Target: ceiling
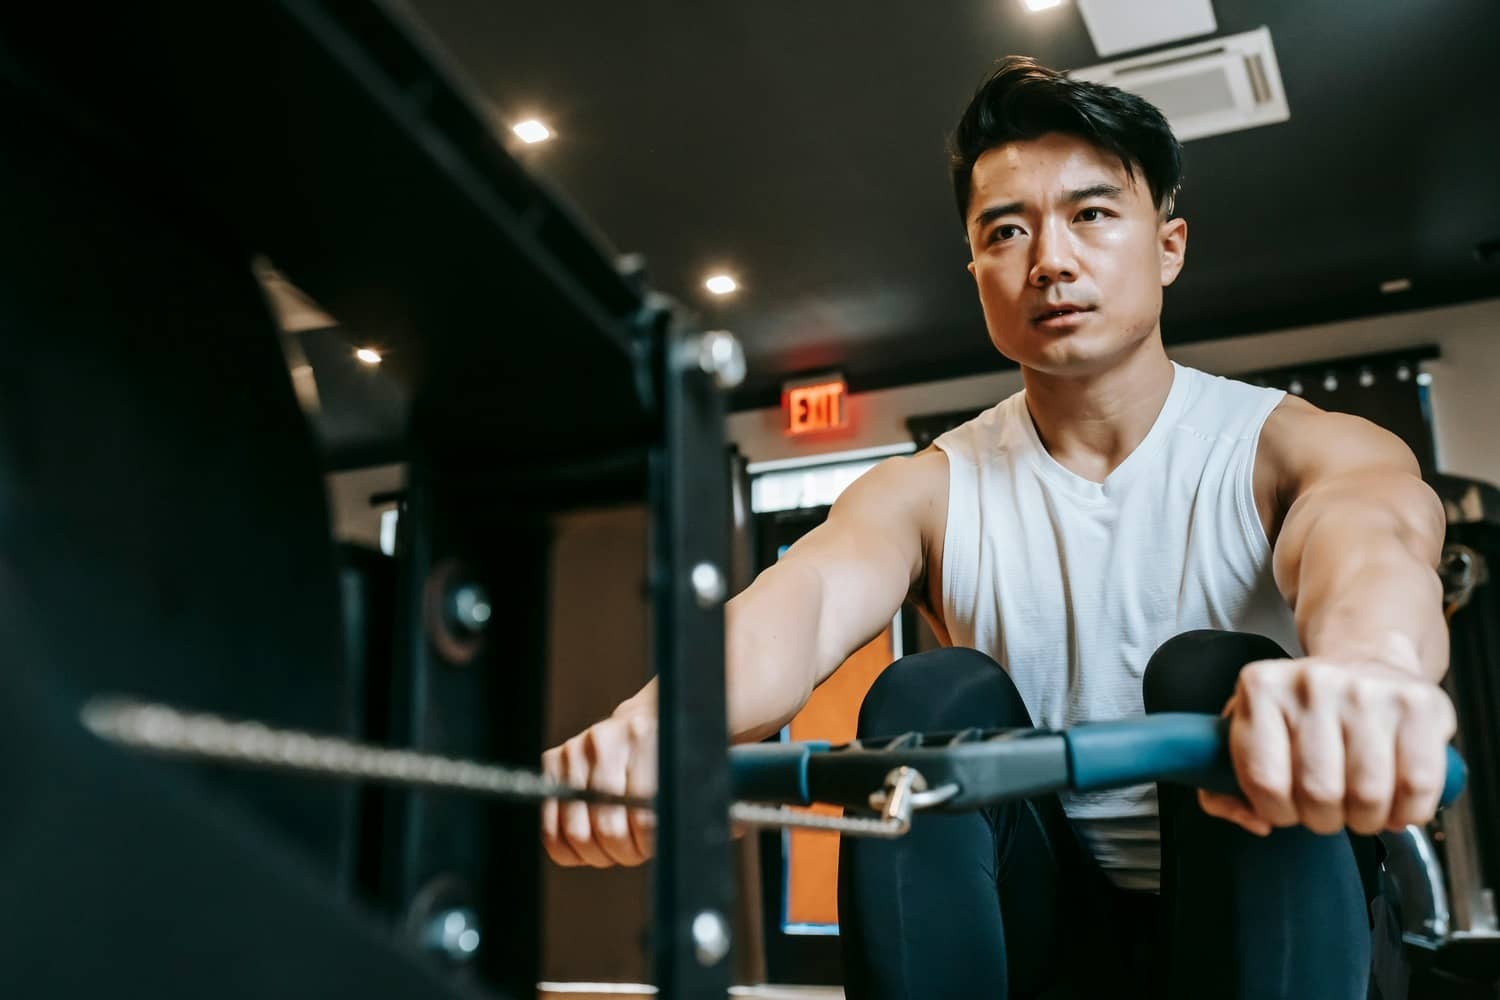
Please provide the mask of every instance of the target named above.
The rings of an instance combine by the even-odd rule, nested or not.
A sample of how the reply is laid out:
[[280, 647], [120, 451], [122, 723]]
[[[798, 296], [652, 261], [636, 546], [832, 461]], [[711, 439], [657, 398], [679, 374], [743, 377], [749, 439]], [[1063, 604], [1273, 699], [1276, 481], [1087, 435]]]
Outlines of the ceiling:
[[[705, 323], [734, 330], [746, 344], [752, 375], [736, 401], [740, 407], [773, 403], [783, 378], [833, 368], [844, 371], [854, 391], [1004, 367], [985, 335], [946, 173], [945, 141], [975, 86], [998, 56], [1023, 52], [1061, 70], [1100, 63], [1076, 7], [1028, 13], [1019, 0], [949, 0], [939, 5], [885, 0], [687, 4], [662, 0], [591, 4], [413, 0], [414, 11], [493, 108], [498, 129], [528, 116], [542, 117], [558, 137], [517, 153], [582, 211], [616, 249], [644, 254], [652, 284], [698, 309]], [[1481, 260], [1475, 244], [1500, 238], [1500, 115], [1492, 72], [1500, 9], [1492, 0], [1359, 4], [1341, 0], [1213, 0], [1220, 35], [1270, 27], [1291, 111], [1289, 122], [1187, 142], [1180, 212], [1190, 223], [1190, 263], [1165, 300], [1164, 334], [1171, 344], [1500, 294], [1500, 262]], [[701, 285], [715, 267], [735, 273], [744, 287], [717, 301]], [[1409, 292], [1382, 295], [1381, 281], [1410, 278]]]

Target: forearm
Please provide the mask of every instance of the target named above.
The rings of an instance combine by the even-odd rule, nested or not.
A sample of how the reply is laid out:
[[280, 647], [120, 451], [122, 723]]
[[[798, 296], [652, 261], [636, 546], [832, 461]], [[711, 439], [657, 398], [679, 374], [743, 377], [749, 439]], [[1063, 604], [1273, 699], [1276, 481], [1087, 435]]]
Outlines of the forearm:
[[[820, 578], [806, 567], [791, 561], [768, 569], [757, 582], [726, 605], [726, 709], [728, 733], [732, 742], [750, 742], [765, 738], [784, 726], [803, 706], [821, 675], [816, 657], [798, 655], [817, 648], [822, 592]], [[641, 712], [656, 713], [658, 681], [654, 678], [614, 711], [617, 716]]]
[[1296, 566], [1286, 568], [1295, 581], [1293, 605], [1299, 637], [1308, 656], [1369, 656], [1417, 671], [1432, 681], [1440, 680], [1447, 668], [1449, 647], [1446, 624], [1442, 611], [1442, 586], [1436, 572], [1437, 551], [1442, 540], [1425, 527], [1417, 529], [1379, 508], [1359, 509], [1347, 506], [1326, 512], [1306, 528]]
[[823, 582], [816, 570], [800, 561], [789, 560], [770, 569], [727, 608], [726, 687], [729, 732], [732, 742], [758, 741], [778, 731], [804, 706], [816, 685], [837, 663], [824, 670], [820, 645], [820, 622], [824, 603]]

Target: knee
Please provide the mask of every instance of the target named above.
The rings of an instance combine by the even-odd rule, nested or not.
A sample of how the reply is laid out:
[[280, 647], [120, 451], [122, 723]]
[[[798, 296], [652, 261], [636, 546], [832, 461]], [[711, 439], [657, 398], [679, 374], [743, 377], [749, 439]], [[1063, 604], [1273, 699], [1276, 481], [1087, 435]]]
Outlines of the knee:
[[861, 704], [857, 731], [860, 738], [888, 736], [910, 731], [952, 731], [967, 728], [1030, 727], [1030, 715], [1008, 674], [990, 657], [973, 649], [947, 648], [906, 657], [891, 664], [878, 676]]
[[1175, 636], [1160, 647], [1148, 662], [1143, 681], [1144, 704], [1147, 712], [1184, 712], [1219, 713], [1233, 692], [1239, 672], [1246, 664], [1264, 659], [1284, 658], [1287, 654], [1275, 641], [1261, 635], [1214, 630], [1196, 630]]

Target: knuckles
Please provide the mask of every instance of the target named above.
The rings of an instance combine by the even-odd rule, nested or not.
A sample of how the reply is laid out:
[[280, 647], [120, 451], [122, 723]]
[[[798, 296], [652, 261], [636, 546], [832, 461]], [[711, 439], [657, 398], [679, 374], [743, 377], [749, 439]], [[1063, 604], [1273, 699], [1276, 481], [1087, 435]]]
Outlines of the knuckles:
[[1430, 773], [1425, 769], [1417, 770], [1409, 769], [1396, 779], [1396, 797], [1406, 800], [1421, 800], [1438, 794], [1441, 790], [1441, 780], [1437, 775]]
[[1263, 767], [1252, 764], [1246, 768], [1242, 781], [1245, 793], [1253, 799], [1260, 799], [1281, 802], [1289, 799], [1291, 790], [1288, 776]]
[[1344, 802], [1344, 790], [1342, 783], [1319, 776], [1309, 776], [1302, 777], [1297, 784], [1297, 797], [1302, 804], [1321, 811], [1335, 808]]
[[1362, 812], [1378, 809], [1391, 801], [1392, 787], [1390, 781], [1371, 776], [1356, 778], [1349, 783], [1345, 801], [1355, 810]]
[[1285, 669], [1278, 669], [1276, 661], [1262, 661], [1246, 665], [1240, 673], [1237, 685], [1242, 696], [1254, 702], [1262, 700], [1272, 694], [1282, 683], [1285, 673]]
[[1348, 708], [1356, 715], [1365, 715], [1374, 711], [1380, 707], [1385, 691], [1385, 683], [1369, 678], [1355, 678], [1344, 686], [1343, 699]]
[[651, 718], [643, 715], [638, 715], [630, 718], [626, 724], [628, 734], [633, 742], [642, 742], [655, 736], [657, 728], [655, 721]]
[[1319, 706], [1349, 705], [1356, 700], [1362, 705], [1361, 711], [1370, 709], [1381, 700], [1386, 683], [1383, 679], [1363, 676], [1347, 667], [1321, 661], [1314, 660], [1302, 662], [1295, 681], [1297, 700], [1304, 709]]

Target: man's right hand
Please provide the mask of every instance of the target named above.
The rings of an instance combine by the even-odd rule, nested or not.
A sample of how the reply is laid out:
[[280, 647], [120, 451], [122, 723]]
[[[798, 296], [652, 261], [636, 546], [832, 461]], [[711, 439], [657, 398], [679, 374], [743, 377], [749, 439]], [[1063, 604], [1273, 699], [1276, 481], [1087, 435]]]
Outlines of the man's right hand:
[[[725, 607], [726, 719], [730, 743], [752, 742], [773, 734], [796, 715], [814, 689], [852, 653], [881, 633], [909, 595], [929, 604], [928, 571], [941, 581], [941, 541], [947, 516], [948, 460], [943, 451], [931, 447], [918, 454], [886, 459], [841, 494], [825, 522], [806, 535]], [[656, 792], [658, 731], [654, 679], [605, 719], [542, 756], [543, 772], [555, 781], [603, 792], [650, 799]], [[543, 804], [542, 829], [546, 851], [556, 863], [568, 866], [640, 865], [654, 852], [655, 813], [618, 806], [548, 801]]]
[[[542, 772], [554, 781], [606, 793], [650, 799], [656, 793], [658, 721], [654, 712], [640, 709], [606, 718], [565, 742], [543, 753]], [[655, 813], [618, 806], [546, 800], [542, 808], [542, 836], [547, 853], [558, 865], [604, 867], [641, 864], [654, 853]]]

